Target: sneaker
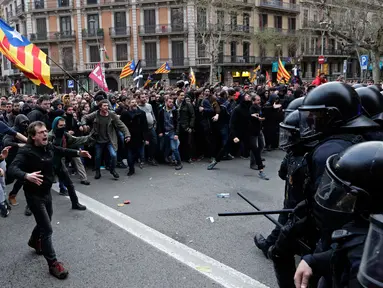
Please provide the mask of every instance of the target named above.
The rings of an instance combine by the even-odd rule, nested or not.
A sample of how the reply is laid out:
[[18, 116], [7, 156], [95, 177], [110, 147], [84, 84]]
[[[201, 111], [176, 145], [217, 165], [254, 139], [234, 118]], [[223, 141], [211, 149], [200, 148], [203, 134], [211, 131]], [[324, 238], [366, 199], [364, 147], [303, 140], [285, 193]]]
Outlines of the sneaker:
[[41, 255], [43, 254], [42, 252], [41, 245], [41, 241], [40, 237], [38, 240], [33, 240], [31, 237], [28, 242], [28, 246], [35, 250], [37, 255]]
[[125, 169], [128, 167], [122, 162], [118, 162], [116, 165], [117, 168], [121, 168]]
[[257, 248], [261, 250], [267, 259], [268, 259], [268, 249], [270, 248], [268, 244], [267, 243], [266, 239], [261, 234], [257, 233], [256, 233], [254, 237], [254, 242]]
[[8, 198], [10, 205], [15, 206], [19, 205], [19, 204], [16, 199], [16, 195], [9, 195], [9, 198]]
[[91, 184], [90, 183], [88, 180], [82, 180], [80, 183], [87, 186]]
[[269, 180], [269, 179], [263, 171], [260, 171], [258, 174], [261, 179], [265, 180]]
[[67, 189], [61, 188], [60, 187], [59, 195], [66, 196], [68, 196], [68, 192]]
[[119, 174], [114, 170], [111, 170], [110, 172], [116, 180], [117, 179], [119, 178]]
[[0, 203], [0, 213], [1, 217], [6, 218], [10, 213], [10, 212], [7, 208], [6, 203], [5, 205], [5, 201], [2, 203]]
[[217, 161], [216, 160], [212, 160], [212, 162], [207, 166], [207, 170], [211, 170], [217, 165]]
[[25, 216], [31, 216], [32, 214], [32, 213], [28, 205], [27, 205], [24, 212]]
[[175, 170], [180, 170], [184, 167], [183, 166], [181, 162], [177, 162], [175, 168]]
[[50, 274], [54, 276], [59, 279], [63, 279], [67, 278], [68, 274], [69, 274], [68, 270], [66, 270], [61, 262], [56, 261], [49, 266], [49, 270]]
[[139, 168], [142, 169], [144, 168], [144, 162], [142, 161], [140, 162], [139, 163]]

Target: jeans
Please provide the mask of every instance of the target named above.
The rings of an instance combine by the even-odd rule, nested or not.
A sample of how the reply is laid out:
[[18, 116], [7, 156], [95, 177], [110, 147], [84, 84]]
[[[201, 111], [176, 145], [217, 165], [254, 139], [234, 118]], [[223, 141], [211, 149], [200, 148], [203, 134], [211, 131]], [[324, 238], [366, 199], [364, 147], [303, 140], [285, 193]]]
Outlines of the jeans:
[[69, 175], [69, 173], [65, 165], [62, 165], [60, 168], [56, 169], [55, 174], [57, 175], [59, 182], [60, 189], [62, 188], [61, 184], [62, 185], [67, 188], [68, 194], [70, 198], [72, 205], [78, 203], [78, 197], [77, 197], [73, 182], [72, 181]]
[[124, 158], [125, 154], [124, 156], [125, 147], [124, 134], [120, 131], [117, 132], [118, 140], [117, 158], [117, 162], [120, 163], [121, 163]]
[[140, 147], [129, 147], [127, 150], [127, 158], [129, 169], [129, 170], [134, 171], [134, 167], [135, 161], [138, 157], [141, 162], [143, 162], [145, 161], [144, 154], [144, 149], [142, 144]]
[[226, 145], [229, 139], [229, 125], [224, 123], [220, 129], [221, 143], [222, 143], [221, 150], [222, 148], [224, 149], [223, 154], [224, 152], [224, 156], [227, 156], [229, 152], [228, 149], [229, 149], [229, 145]]
[[260, 169], [264, 168], [263, 167], [261, 153], [264, 147], [264, 137], [262, 132], [262, 130], [258, 136], [250, 136], [250, 147], [255, 159], [255, 163], [258, 167]]
[[95, 148], [95, 166], [96, 170], [100, 170], [100, 169], [102, 158], [103, 153], [102, 153], [105, 148], [108, 150], [110, 157], [110, 171], [114, 171], [116, 166], [117, 156], [116, 150], [114, 148], [111, 142], [107, 142], [109, 143], [96, 143]]
[[13, 187], [10, 193], [9, 192], [9, 196], [16, 196], [17, 194], [23, 186], [23, 183], [24, 181], [18, 179], [13, 186]]
[[[26, 200], [29, 207], [36, 221], [36, 225], [32, 232], [31, 239], [34, 242], [41, 238], [41, 244], [42, 252], [49, 265], [56, 261], [56, 256], [55, 251], [53, 247], [52, 240], [52, 234], [53, 232], [51, 222], [53, 212], [51, 191], [43, 191], [47, 194], [42, 195], [38, 195], [37, 193], [30, 192], [25, 194]], [[38, 192], [43, 192], [41, 191], [35, 191]]]
[[173, 153], [174, 158], [177, 162], [177, 163], [181, 162], [180, 154], [179, 153], [178, 148], [180, 143], [179, 140], [174, 140], [175, 132], [173, 131], [171, 132], [165, 132], [163, 136], [164, 138], [164, 155], [166, 159], [169, 154], [171, 149], [172, 155]]
[[149, 136], [149, 140], [148, 155], [148, 159], [154, 159], [156, 154], [157, 148], [157, 142], [158, 144], [157, 138], [157, 134], [154, 128], [150, 128], [148, 132]]

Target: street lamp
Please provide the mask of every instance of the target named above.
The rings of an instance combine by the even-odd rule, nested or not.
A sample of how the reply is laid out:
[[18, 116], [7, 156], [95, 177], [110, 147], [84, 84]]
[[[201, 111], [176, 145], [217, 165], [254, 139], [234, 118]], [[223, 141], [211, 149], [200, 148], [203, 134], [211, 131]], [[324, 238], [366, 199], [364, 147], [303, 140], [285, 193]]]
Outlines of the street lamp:
[[[328, 27], [328, 25], [329, 23], [325, 21], [319, 23], [322, 28], [322, 26], [325, 28], [322, 30], [321, 35], [322, 33], [321, 38], [321, 56], [324, 56], [324, 41], [325, 31], [324, 29]], [[321, 64], [321, 72], [323, 72], [323, 64]]]
[[105, 80], [105, 75], [104, 58], [104, 49], [100, 46], [98, 38], [98, 27], [95, 27], [96, 20], [94, 19], [90, 19], [89, 22], [92, 23], [95, 30], [95, 33], [97, 45], [99, 49], [99, 53], [101, 69], [102, 69], [102, 74], [104, 78], [104, 82]]

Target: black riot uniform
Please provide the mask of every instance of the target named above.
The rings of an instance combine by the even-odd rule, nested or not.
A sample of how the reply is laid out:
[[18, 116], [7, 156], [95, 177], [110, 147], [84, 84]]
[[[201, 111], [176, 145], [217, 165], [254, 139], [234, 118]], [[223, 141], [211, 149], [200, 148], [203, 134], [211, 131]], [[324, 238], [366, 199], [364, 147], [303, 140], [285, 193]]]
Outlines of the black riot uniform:
[[299, 97], [290, 102], [286, 109], [284, 111], [284, 116], [285, 118], [292, 112], [298, 109], [298, 107], [302, 105], [304, 98], [305, 97]]
[[[381, 189], [381, 180], [383, 168], [383, 141], [370, 141], [355, 145], [338, 154], [330, 156], [326, 162], [326, 170], [314, 198], [316, 205], [322, 207], [322, 218], [331, 220], [328, 224], [334, 229], [331, 246], [325, 251], [304, 256], [303, 260], [310, 266], [315, 276], [328, 276], [332, 283], [328, 282], [326, 287], [346, 287], [351, 288], [362, 287], [357, 280], [357, 275], [362, 258], [364, 245], [366, 241], [369, 224], [368, 220], [370, 214], [383, 213], [383, 193]], [[378, 257], [383, 259], [377, 252], [382, 248], [382, 231], [372, 237], [373, 229], [369, 236], [375, 247], [366, 246], [367, 250], [359, 277], [366, 287], [383, 287], [376, 285], [367, 285], [373, 279], [383, 281], [383, 274], [377, 272], [378, 270], [383, 271], [382, 266], [371, 267], [379, 263]], [[298, 286], [302, 277], [299, 273], [299, 266], [295, 277]]]

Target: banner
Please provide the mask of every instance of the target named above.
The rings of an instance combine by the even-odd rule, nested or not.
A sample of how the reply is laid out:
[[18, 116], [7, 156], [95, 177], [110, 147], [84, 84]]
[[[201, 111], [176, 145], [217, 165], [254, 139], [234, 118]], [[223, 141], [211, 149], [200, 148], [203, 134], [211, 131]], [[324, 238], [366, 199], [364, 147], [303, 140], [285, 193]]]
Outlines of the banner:
[[101, 64], [99, 63], [90, 74], [89, 77], [91, 79], [103, 90], [106, 92], [108, 92], [107, 82], [106, 84], [105, 78], [102, 72]]

